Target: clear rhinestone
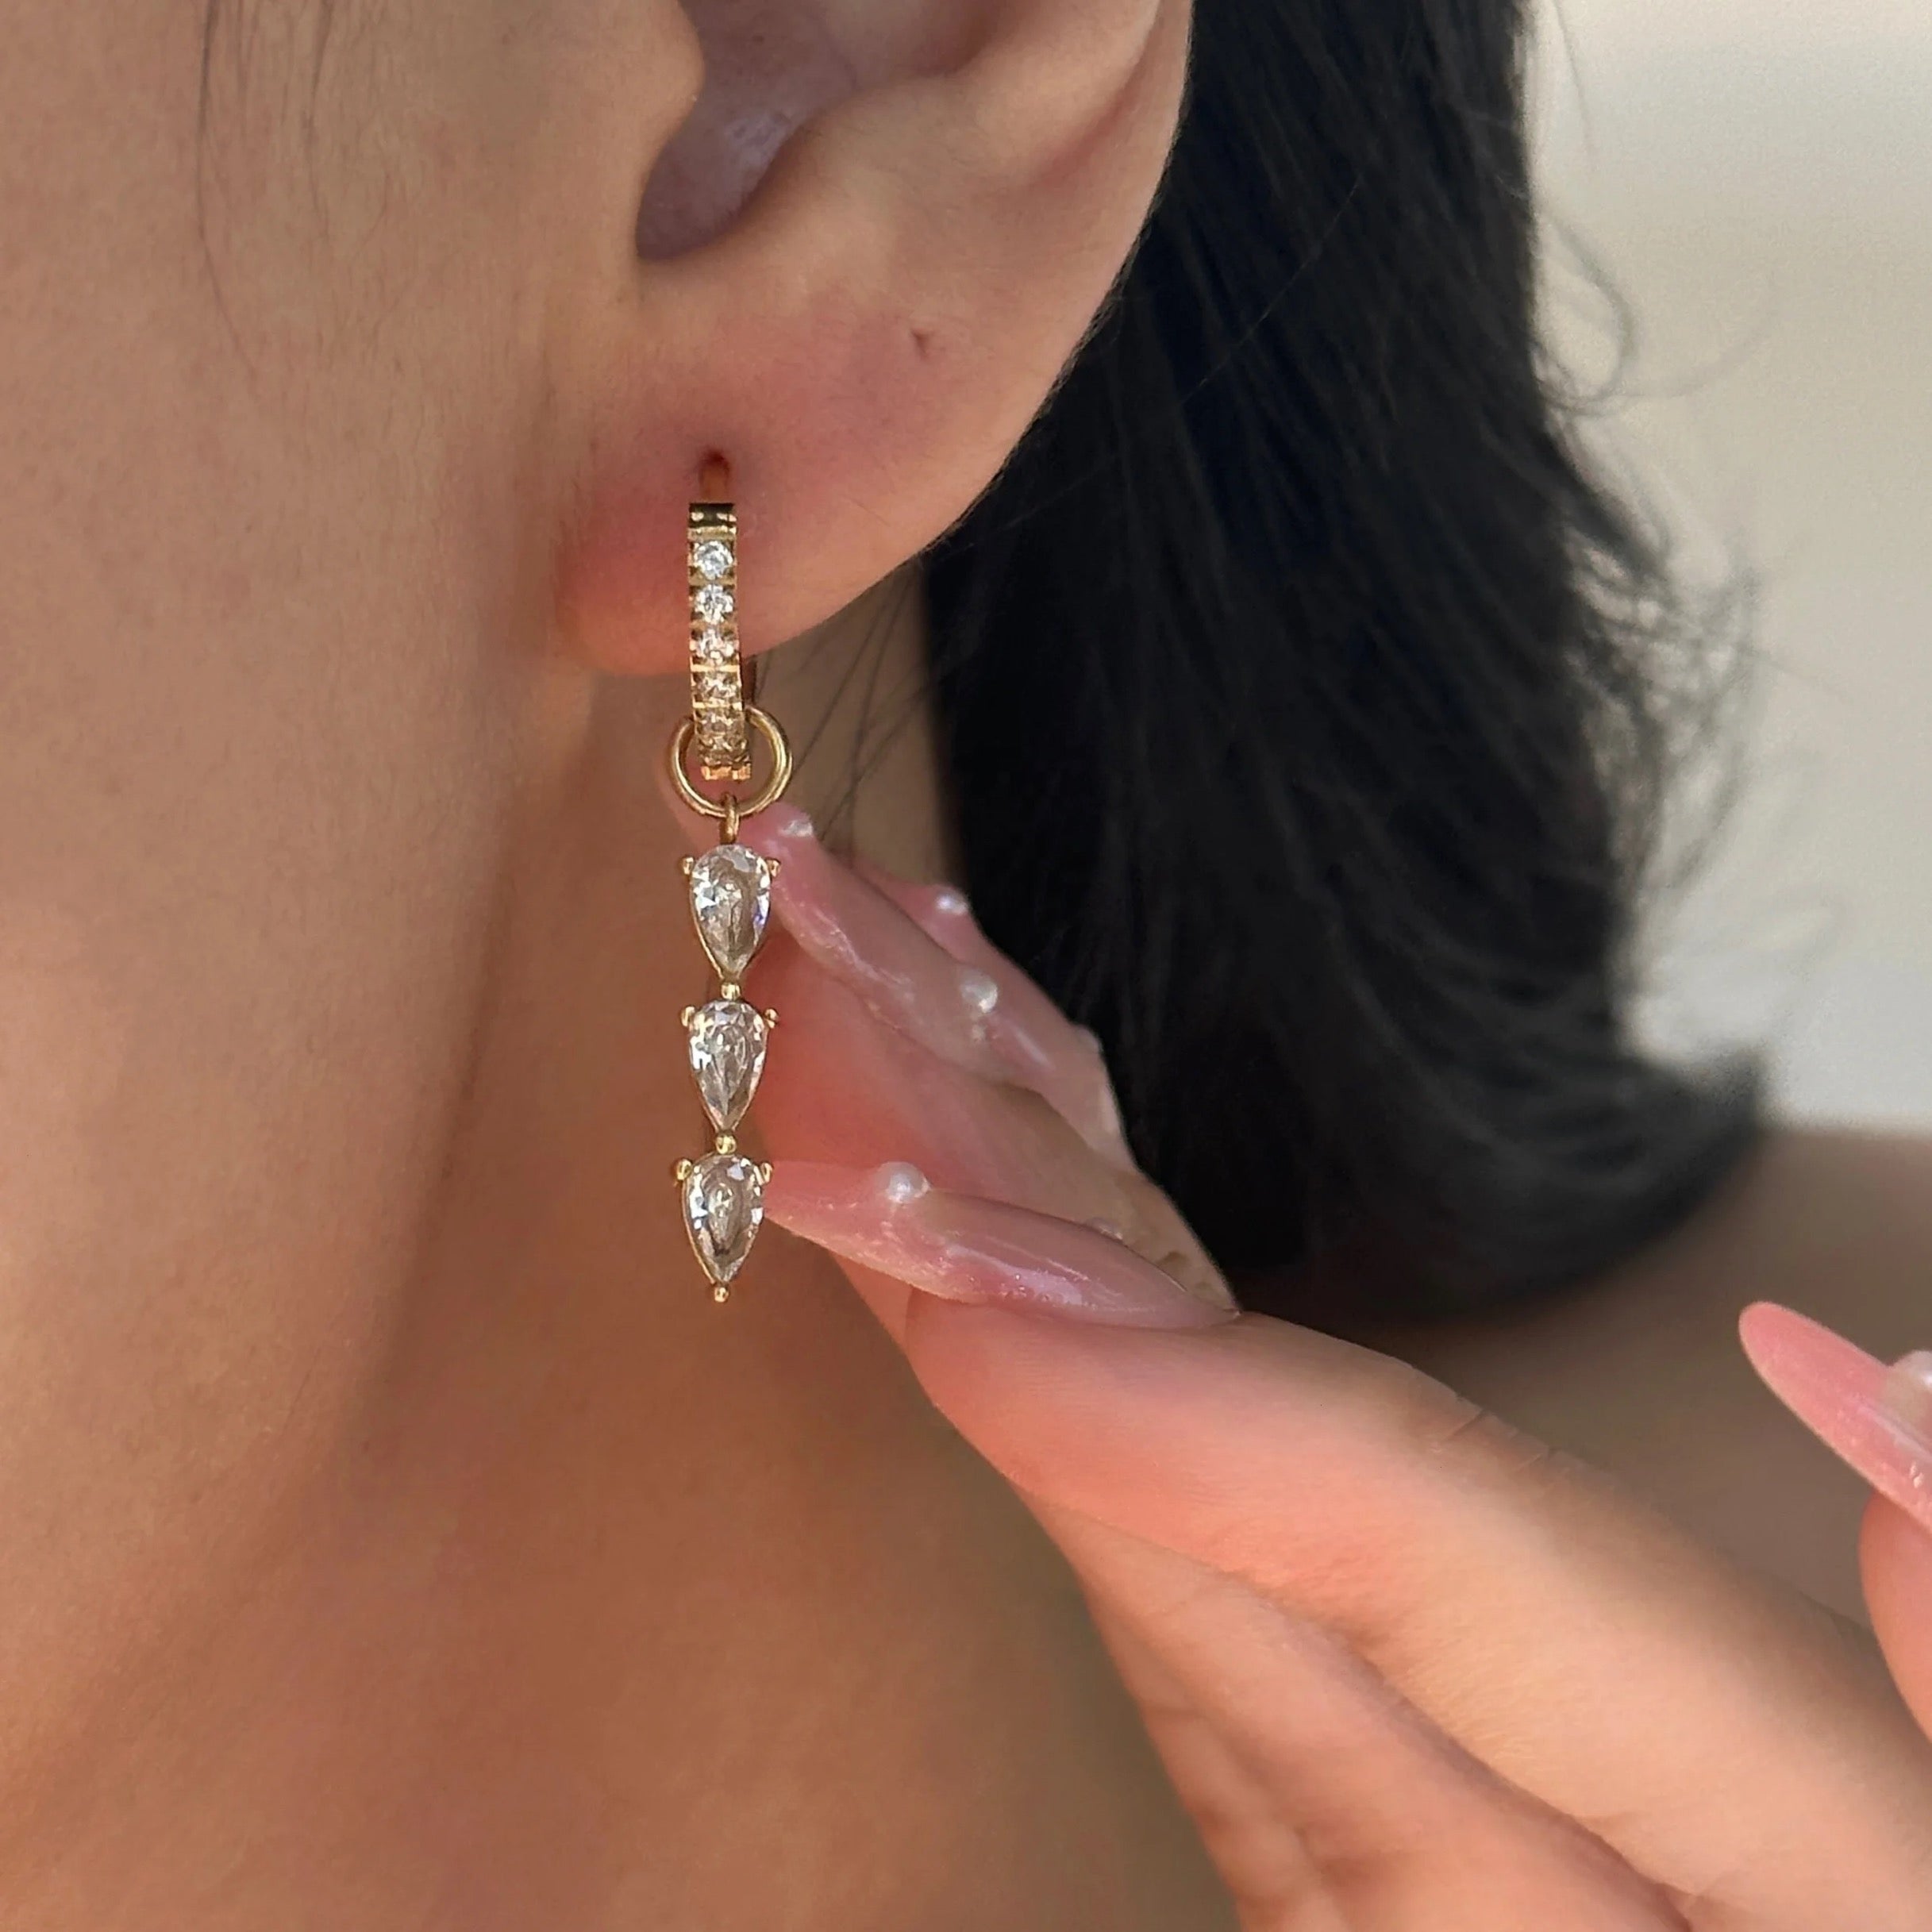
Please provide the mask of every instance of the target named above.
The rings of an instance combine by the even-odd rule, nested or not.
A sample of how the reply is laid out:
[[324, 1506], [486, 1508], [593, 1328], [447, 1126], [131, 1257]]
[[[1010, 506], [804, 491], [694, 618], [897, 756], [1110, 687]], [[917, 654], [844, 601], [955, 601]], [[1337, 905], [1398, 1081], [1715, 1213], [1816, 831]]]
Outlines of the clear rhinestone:
[[696, 1010], [690, 1022], [688, 1037], [689, 1061], [706, 1113], [719, 1131], [729, 1131], [736, 1126], [750, 1105], [764, 1071], [767, 1043], [767, 1023], [757, 1010], [742, 1000], [718, 999]]
[[698, 617], [706, 624], [716, 624], [729, 616], [735, 608], [735, 599], [730, 591], [717, 584], [707, 584], [698, 590], [692, 602]]
[[702, 660], [710, 663], [728, 662], [733, 654], [733, 646], [730, 640], [722, 631], [707, 626], [699, 632], [693, 643], [694, 653]]
[[710, 1280], [722, 1288], [738, 1273], [750, 1251], [763, 1218], [763, 1184], [759, 1168], [742, 1155], [713, 1153], [695, 1162], [682, 1186], [682, 1205], [689, 1237], [696, 1256]]
[[723, 979], [741, 980], [762, 941], [769, 917], [772, 876], [765, 859], [742, 845], [732, 842], [718, 845], [695, 860], [690, 876], [690, 899], [694, 922], [704, 949]]
[[729, 574], [733, 564], [731, 548], [721, 540], [712, 538], [702, 541], [695, 546], [692, 553], [692, 564], [698, 573], [708, 580], [716, 582]]

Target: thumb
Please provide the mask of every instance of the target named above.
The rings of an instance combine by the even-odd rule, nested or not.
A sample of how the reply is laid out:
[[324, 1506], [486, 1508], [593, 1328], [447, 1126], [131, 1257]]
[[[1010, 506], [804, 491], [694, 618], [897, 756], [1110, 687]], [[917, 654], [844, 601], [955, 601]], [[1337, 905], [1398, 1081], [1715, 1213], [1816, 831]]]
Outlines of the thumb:
[[1760, 1303], [1745, 1311], [1739, 1328], [1746, 1353], [1768, 1386], [1820, 1439], [1879, 1491], [1867, 1514], [1860, 1549], [1865, 1593], [1873, 1626], [1895, 1680], [1922, 1729], [1932, 1735], [1932, 1353], [1915, 1353], [1888, 1366], [1815, 1322], [1774, 1304]]
[[1932, 1735], [1932, 1535], [1903, 1510], [1882, 1497], [1873, 1499], [1865, 1519], [1861, 1553], [1865, 1594], [1876, 1635], [1896, 1684], [1922, 1729]]

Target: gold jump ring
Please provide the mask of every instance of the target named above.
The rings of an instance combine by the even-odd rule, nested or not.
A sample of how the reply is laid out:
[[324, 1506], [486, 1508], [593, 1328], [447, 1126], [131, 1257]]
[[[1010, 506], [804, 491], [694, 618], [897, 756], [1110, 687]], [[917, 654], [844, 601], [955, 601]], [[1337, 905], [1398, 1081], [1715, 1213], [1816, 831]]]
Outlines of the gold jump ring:
[[686, 758], [695, 729], [690, 718], [679, 722], [669, 749], [669, 767], [673, 782], [683, 801], [693, 810], [707, 818], [729, 822], [752, 816], [778, 802], [789, 783], [793, 768], [792, 755], [786, 734], [776, 722], [760, 707], [748, 704], [744, 713], [746, 722], [764, 740], [772, 755], [772, 771], [763, 786], [750, 798], [741, 800], [729, 794], [723, 800], [714, 800], [699, 791], [686, 768]]

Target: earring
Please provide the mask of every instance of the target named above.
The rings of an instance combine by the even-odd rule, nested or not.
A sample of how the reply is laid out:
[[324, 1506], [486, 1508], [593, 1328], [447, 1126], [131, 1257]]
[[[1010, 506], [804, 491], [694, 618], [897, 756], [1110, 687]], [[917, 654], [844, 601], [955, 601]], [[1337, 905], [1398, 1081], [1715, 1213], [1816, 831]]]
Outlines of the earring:
[[[693, 1250], [718, 1303], [725, 1303], [762, 1224], [764, 1189], [772, 1170], [741, 1154], [736, 1135], [761, 1080], [775, 1011], [757, 1010], [742, 998], [742, 981], [768, 925], [772, 883], [779, 866], [737, 842], [741, 822], [777, 802], [788, 784], [793, 762], [783, 730], [749, 699], [756, 687], [741, 659], [737, 619], [738, 521], [732, 503], [702, 501], [691, 505], [687, 532], [691, 713], [676, 726], [669, 749], [670, 772], [679, 793], [693, 810], [720, 824], [720, 842], [709, 852], [683, 860], [696, 934], [720, 981], [715, 999], [683, 1011], [689, 1064], [714, 1135], [712, 1152], [675, 1165], [684, 1222]], [[702, 778], [742, 786], [752, 781], [754, 732], [769, 751], [772, 768], [761, 787], [745, 799], [729, 790], [715, 800], [698, 789], [686, 767], [695, 745]]]

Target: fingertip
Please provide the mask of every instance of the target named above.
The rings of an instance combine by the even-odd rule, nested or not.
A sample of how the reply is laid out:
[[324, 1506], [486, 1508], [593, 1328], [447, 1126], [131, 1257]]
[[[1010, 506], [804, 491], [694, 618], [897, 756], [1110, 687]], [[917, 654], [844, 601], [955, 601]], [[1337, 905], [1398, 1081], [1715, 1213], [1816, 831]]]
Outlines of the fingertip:
[[1024, 1490], [1080, 1507], [1113, 1488], [1121, 1468], [1116, 1445], [1156, 1434], [1180, 1406], [1211, 1412], [1214, 1383], [1199, 1377], [1200, 1352], [1226, 1336], [1228, 1326], [1159, 1330], [1069, 1322], [1008, 1304], [963, 1303], [914, 1293], [899, 1337], [910, 1365], [933, 1406], [1003, 1474]]
[[1737, 1325], [1740, 1341], [1748, 1356], [1753, 1358], [1761, 1341], [1769, 1334], [1775, 1334], [1779, 1315], [1789, 1313], [1775, 1303], [1759, 1301], [1749, 1304], [1739, 1313]]
[[744, 823], [741, 835], [746, 844], [770, 856], [783, 857], [785, 844], [818, 843], [814, 821], [802, 807], [781, 799]]
[[1921, 1727], [1932, 1735], [1932, 1530], [1896, 1503], [1879, 1495], [1868, 1504], [1861, 1526], [1859, 1553], [1861, 1576], [1866, 1607], [1892, 1675]]
[[1749, 1361], [1772, 1393], [1809, 1426], [1818, 1430], [1850, 1399], [1869, 1397], [1884, 1378], [1884, 1364], [1823, 1324], [1782, 1304], [1761, 1301], [1745, 1307], [1738, 1318], [1739, 1340]]
[[1830, 1449], [1885, 1497], [1928, 1526], [1932, 1526], [1932, 1384], [1923, 1356], [1909, 1356], [1890, 1366], [1822, 1324], [1778, 1304], [1759, 1303], [1745, 1310], [1739, 1322], [1747, 1357], [1772, 1394]]
[[1761, 1356], [1772, 1360], [1818, 1335], [1830, 1336], [1831, 1332], [1816, 1322], [1784, 1305], [1762, 1299], [1747, 1305], [1737, 1318], [1740, 1341], [1748, 1357], [1756, 1362]]
[[983, 963], [985, 948], [965, 893], [949, 883], [908, 880], [863, 857], [855, 860], [855, 869], [915, 922], [928, 936], [964, 963]]

